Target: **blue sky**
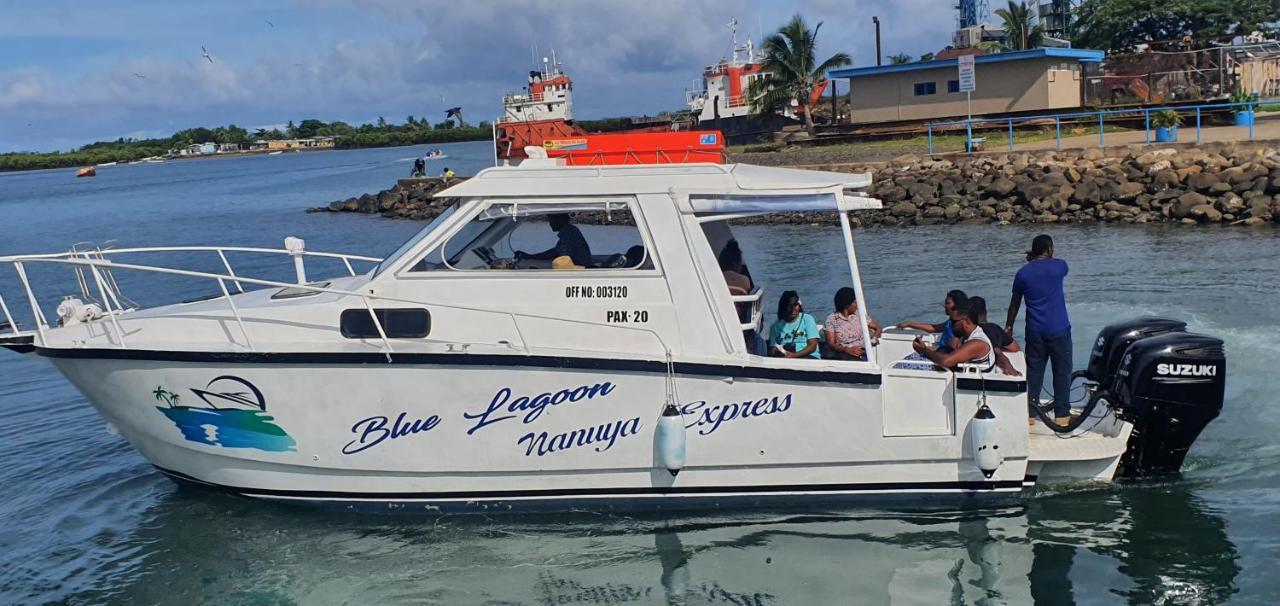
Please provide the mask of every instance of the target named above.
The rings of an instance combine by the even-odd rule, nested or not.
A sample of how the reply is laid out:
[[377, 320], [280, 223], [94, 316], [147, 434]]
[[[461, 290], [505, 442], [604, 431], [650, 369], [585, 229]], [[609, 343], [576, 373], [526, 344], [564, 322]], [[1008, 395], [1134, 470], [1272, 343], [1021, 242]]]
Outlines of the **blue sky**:
[[[552, 45], [575, 82], [575, 115], [581, 119], [650, 113], [682, 107], [684, 89], [728, 49], [727, 21], [736, 16], [745, 35], [757, 36], [760, 24], [768, 32], [798, 11], [813, 23], [825, 21], [819, 39], [823, 56], [840, 50], [851, 53], [857, 66], [875, 63], [871, 15], [881, 16], [884, 53], [920, 54], [945, 47], [956, 22], [951, 0], [695, 0], [414, 0], [216, 0], [203, 2], [0, 0], [0, 151], [70, 149], [91, 141], [127, 137], [166, 136], [177, 129], [233, 123], [251, 128], [307, 118], [362, 123], [381, 116], [398, 123], [410, 115], [441, 121], [445, 107], [461, 105], [469, 122], [496, 116], [502, 92], [520, 88], [535, 44], [542, 55]], [[208, 48], [212, 63], [201, 57], [201, 46]]]

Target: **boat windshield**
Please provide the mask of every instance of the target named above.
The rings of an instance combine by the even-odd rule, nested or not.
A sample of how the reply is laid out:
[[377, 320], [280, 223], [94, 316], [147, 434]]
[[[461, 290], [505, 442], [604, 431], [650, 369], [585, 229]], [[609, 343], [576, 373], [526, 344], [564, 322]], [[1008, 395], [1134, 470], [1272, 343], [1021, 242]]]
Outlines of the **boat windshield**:
[[417, 245], [423, 239], [451, 217], [457, 210], [459, 204], [452, 204], [425, 227], [395, 250], [392, 254], [383, 259], [375, 269], [374, 276], [380, 275], [387, 268], [394, 264]]

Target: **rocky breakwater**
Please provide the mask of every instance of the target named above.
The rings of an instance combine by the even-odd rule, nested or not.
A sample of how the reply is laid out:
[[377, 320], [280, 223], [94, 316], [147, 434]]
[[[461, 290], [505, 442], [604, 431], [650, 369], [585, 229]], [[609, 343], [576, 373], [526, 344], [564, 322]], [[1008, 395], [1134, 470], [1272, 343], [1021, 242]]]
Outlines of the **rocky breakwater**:
[[400, 179], [393, 187], [374, 194], [366, 194], [341, 200], [335, 200], [322, 207], [311, 208], [306, 212], [351, 212], [369, 214], [379, 214], [384, 217], [423, 220], [433, 219], [455, 201], [450, 198], [434, 198], [435, 194], [465, 179], [456, 178], [431, 177], [423, 178]]
[[859, 214], [862, 224], [917, 225], [965, 222], [1020, 223], [1140, 223], [1219, 224], [1258, 226], [1280, 222], [1280, 153], [1273, 149], [1223, 146], [1196, 148], [1135, 148], [1108, 153], [1100, 149], [944, 157], [900, 156], [881, 166], [839, 167], [844, 170], [873, 172], [874, 182], [868, 193], [884, 202], [884, 211]]
[[[1260, 226], [1280, 224], [1280, 151], [1263, 146], [1210, 145], [1195, 147], [1097, 149], [958, 156], [899, 156], [886, 163], [862, 164], [857, 163], [807, 164], [805, 168], [851, 172], [871, 172], [874, 180], [866, 195], [882, 200], [883, 210], [855, 212], [852, 219], [860, 225], [904, 226], [964, 223], [1062, 223], [1077, 224], [1100, 223]], [[432, 197], [448, 185], [443, 178], [404, 179], [388, 190], [333, 202], [310, 211], [380, 214], [385, 217], [429, 220], [442, 213], [454, 200]], [[740, 222], [770, 224], [834, 224], [838, 218], [830, 212], [803, 212], [750, 217]], [[582, 214], [575, 219], [582, 223], [604, 222], [608, 218]]]

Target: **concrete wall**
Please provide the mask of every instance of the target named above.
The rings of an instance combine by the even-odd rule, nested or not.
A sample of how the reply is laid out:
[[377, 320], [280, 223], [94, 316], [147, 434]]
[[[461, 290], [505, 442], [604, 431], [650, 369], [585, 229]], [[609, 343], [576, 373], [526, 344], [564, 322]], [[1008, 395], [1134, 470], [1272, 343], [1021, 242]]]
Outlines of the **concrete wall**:
[[[974, 115], [1075, 108], [1081, 106], [1080, 63], [1074, 59], [1044, 58], [981, 64], [974, 66], [977, 89], [972, 96], [972, 110]], [[930, 69], [851, 78], [850, 100], [852, 121], [856, 123], [962, 118], [967, 114], [966, 96], [963, 92], [947, 93], [948, 80], [958, 80], [957, 69], [953, 66]], [[918, 96], [914, 95], [915, 83], [935, 82], [937, 94]]]

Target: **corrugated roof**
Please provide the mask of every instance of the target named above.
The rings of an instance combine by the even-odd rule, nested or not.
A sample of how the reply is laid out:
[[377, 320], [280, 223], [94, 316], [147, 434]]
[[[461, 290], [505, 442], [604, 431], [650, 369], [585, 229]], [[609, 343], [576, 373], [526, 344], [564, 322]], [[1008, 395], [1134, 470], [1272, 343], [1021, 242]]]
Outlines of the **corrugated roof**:
[[[1075, 59], [1081, 62], [1100, 62], [1105, 58], [1105, 52], [1100, 50], [1057, 48], [1041, 48], [1037, 49], [980, 55], [975, 57], [975, 64], [982, 64], [1045, 58], [1055, 58]], [[932, 61], [834, 70], [828, 73], [829, 78], [854, 78], [948, 67], [956, 68], [958, 60], [954, 58]]]

